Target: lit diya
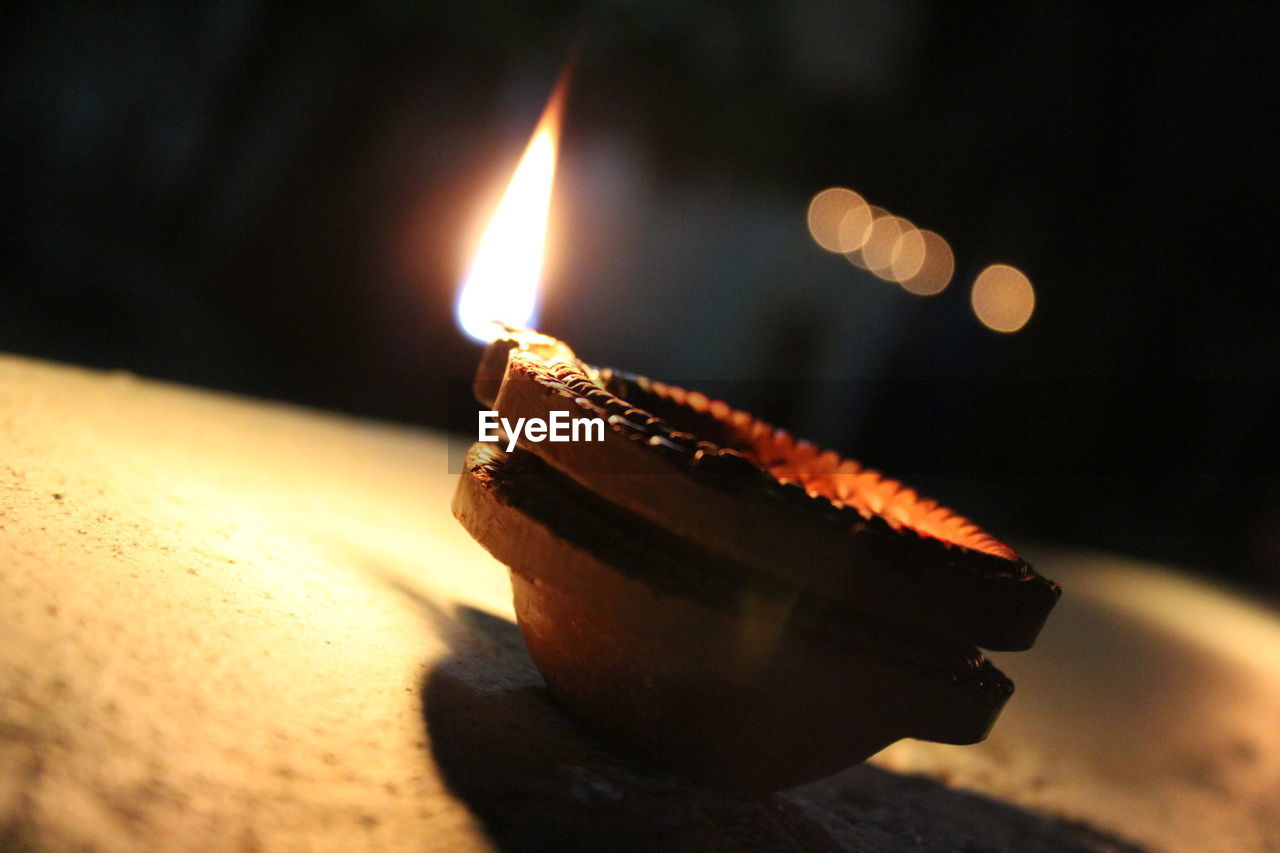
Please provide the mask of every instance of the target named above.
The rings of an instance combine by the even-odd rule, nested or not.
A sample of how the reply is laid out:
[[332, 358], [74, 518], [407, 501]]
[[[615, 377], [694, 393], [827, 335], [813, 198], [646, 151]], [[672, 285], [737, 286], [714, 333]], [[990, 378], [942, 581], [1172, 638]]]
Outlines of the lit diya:
[[488, 347], [475, 384], [480, 401], [509, 418], [548, 418], [556, 410], [605, 419], [603, 442], [521, 442], [510, 454], [494, 443], [473, 445], [453, 503], [454, 513], [476, 539], [510, 568], [518, 621], [532, 657], [555, 697], [572, 715], [636, 754], [704, 781], [736, 789], [773, 790], [818, 778], [857, 763], [904, 736], [964, 745], [983, 740], [1014, 687], [977, 649], [1029, 649], [1061, 592], [1004, 545], [955, 513], [897, 483], [704, 395], [581, 363], [563, 343], [542, 335], [514, 330]]
[[554, 169], [561, 98], [557, 92], [548, 107], [484, 235], [459, 301], [459, 321], [471, 335], [490, 342], [476, 375], [476, 396], [509, 423], [550, 422], [567, 414], [605, 421], [600, 441], [541, 441], [517, 430], [507, 444], [474, 444], [453, 501], [454, 514], [480, 543], [510, 568], [517, 618], [529, 651], [552, 693], [569, 713], [632, 753], [724, 788], [763, 791], [802, 783], [842, 769], [907, 736], [962, 745], [983, 740], [1014, 687], [977, 649], [1028, 649], [1059, 596], [1059, 587], [1035, 573], [1017, 554], [958, 515], [892, 480], [698, 393], [582, 363], [562, 341], [525, 329], [533, 314]]

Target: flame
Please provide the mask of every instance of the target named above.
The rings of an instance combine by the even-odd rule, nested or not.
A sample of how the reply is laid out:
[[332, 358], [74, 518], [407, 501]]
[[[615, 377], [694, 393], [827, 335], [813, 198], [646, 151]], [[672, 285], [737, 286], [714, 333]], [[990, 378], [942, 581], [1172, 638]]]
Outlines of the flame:
[[529, 327], [535, 322], [538, 285], [543, 265], [551, 194], [556, 166], [563, 98], [563, 84], [553, 93], [507, 188], [482, 236], [457, 301], [456, 316], [465, 333], [483, 342], [491, 341], [503, 333], [504, 327]]

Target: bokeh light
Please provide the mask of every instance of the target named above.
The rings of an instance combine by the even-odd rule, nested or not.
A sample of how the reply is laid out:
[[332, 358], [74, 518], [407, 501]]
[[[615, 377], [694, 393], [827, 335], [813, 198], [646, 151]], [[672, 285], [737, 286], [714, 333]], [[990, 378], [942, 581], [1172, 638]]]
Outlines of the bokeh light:
[[954, 256], [948, 242], [935, 232], [917, 228], [912, 222], [881, 207], [870, 204], [858, 193], [843, 187], [833, 187], [820, 191], [811, 199], [808, 211], [809, 232], [817, 244], [828, 251], [843, 254], [849, 262], [887, 281], [896, 282], [912, 294], [926, 296], [942, 292], [950, 283], [955, 267]]
[[890, 266], [879, 274], [884, 278], [901, 283], [910, 279], [922, 269], [925, 261], [927, 248], [921, 230], [913, 226], [902, 231], [897, 240], [894, 247]]
[[980, 273], [974, 283], [971, 295], [971, 302], [975, 314], [984, 325], [995, 331], [1006, 333], [1016, 332], [1025, 326], [1032, 315], [1035, 305], [1035, 294], [1031, 283], [1025, 274], [1013, 267], [1005, 264], [990, 265]]
[[871, 240], [878, 221], [892, 215], [882, 207], [867, 204], [863, 208], [855, 209], [847, 213], [841, 223], [840, 234], [845, 256], [853, 264], [864, 269], [868, 268], [863, 255], [864, 250]]
[[846, 251], [842, 239], [841, 223], [849, 212], [866, 208], [866, 203], [859, 194], [848, 189], [836, 187], [823, 190], [815, 195], [810, 203], [808, 211], [808, 228], [813, 239], [821, 247], [834, 253], [842, 253]]
[[[923, 296], [935, 295], [943, 291], [951, 281], [954, 271], [954, 255], [947, 241], [937, 233], [922, 229], [914, 232], [913, 238], [919, 240], [920, 252], [920, 266], [908, 275], [905, 268], [908, 262], [902, 260], [907, 252], [901, 249], [899, 255], [894, 264], [894, 270], [902, 287], [912, 294]], [[903, 268], [899, 270], [899, 260], [903, 262]]]
[[870, 226], [877, 215], [877, 211], [884, 212], [862, 201], [862, 203], [847, 210], [840, 221], [838, 229], [838, 237], [842, 252], [848, 256], [857, 254], [865, 243], [868, 236]]
[[901, 217], [890, 215], [876, 220], [873, 224], [863, 251], [863, 260], [869, 270], [882, 279], [896, 281], [892, 268], [898, 256], [903, 237], [917, 231], [916, 227], [909, 221]]

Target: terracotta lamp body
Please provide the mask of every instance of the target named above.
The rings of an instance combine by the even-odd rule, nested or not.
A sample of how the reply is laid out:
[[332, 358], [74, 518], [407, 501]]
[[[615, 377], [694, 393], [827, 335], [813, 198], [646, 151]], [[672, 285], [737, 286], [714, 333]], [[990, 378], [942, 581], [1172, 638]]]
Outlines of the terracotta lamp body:
[[473, 445], [453, 502], [454, 513], [471, 534], [510, 569], [519, 628], [552, 693], [568, 712], [631, 753], [716, 786], [747, 791], [771, 791], [819, 778], [861, 761], [904, 736], [964, 745], [984, 739], [1014, 687], [979, 651], [1029, 649], [1061, 592], [1011, 550], [962, 517], [879, 474], [698, 393], [582, 364], [561, 341], [514, 329], [487, 349], [476, 377], [476, 396], [505, 417], [546, 418], [555, 410], [607, 420], [603, 442], [523, 443], [510, 454], [493, 444]]

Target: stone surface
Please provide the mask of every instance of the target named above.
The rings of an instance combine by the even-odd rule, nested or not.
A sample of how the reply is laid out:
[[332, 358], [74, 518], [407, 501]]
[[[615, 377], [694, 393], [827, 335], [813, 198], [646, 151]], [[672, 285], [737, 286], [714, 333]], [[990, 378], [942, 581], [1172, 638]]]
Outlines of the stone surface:
[[1262, 851], [1280, 846], [1280, 623], [1275, 614], [1189, 578], [1107, 556], [1039, 549], [1029, 556], [1068, 590], [1036, 649], [997, 660], [1020, 686], [990, 740], [974, 748], [903, 742], [866, 765], [776, 798], [740, 800], [648, 771], [615, 754], [551, 705], [512, 625], [507, 575], [452, 521], [448, 506], [454, 483], [440, 436], [13, 358], [0, 358], [0, 848], [9, 849], [157, 850], [818, 849], [831, 838], [847, 850], [1111, 850], [1145, 846], [1176, 851]]

